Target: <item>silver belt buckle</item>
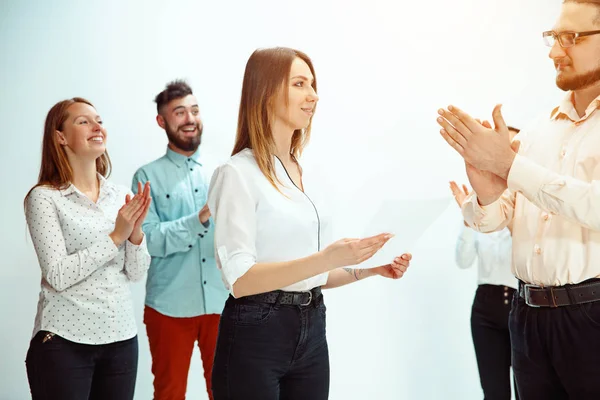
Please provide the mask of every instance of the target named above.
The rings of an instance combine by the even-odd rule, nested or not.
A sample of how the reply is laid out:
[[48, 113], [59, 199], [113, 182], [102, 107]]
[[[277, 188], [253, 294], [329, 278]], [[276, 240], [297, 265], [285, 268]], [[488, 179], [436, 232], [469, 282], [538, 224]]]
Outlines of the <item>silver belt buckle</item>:
[[312, 291], [307, 291], [309, 294], [309, 298], [307, 303], [305, 304], [300, 304], [300, 306], [307, 306], [311, 304], [312, 298], [313, 296]]
[[525, 297], [525, 301], [527, 305], [531, 307], [539, 308], [542, 306], [532, 304], [530, 301], [531, 301], [530, 288], [537, 288], [541, 289], [542, 287], [537, 285], [531, 284], [524, 284]]

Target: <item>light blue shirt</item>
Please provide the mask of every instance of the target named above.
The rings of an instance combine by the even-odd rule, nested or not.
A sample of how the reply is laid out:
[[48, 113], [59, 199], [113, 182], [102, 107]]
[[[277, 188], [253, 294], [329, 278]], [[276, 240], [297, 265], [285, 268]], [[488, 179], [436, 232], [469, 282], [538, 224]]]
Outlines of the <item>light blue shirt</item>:
[[142, 228], [146, 236], [148, 250], [152, 258], [147, 278], [145, 304], [164, 315], [175, 317], [190, 317], [208, 314], [220, 314], [228, 295], [215, 261], [214, 252], [214, 228], [211, 218], [204, 226], [199, 219], [199, 212], [206, 203], [211, 170], [201, 162], [200, 148], [190, 158], [168, 149], [166, 155], [138, 169], [132, 180], [132, 190], [136, 194], [138, 181], [144, 183], [150, 180], [152, 201], [149, 211]]

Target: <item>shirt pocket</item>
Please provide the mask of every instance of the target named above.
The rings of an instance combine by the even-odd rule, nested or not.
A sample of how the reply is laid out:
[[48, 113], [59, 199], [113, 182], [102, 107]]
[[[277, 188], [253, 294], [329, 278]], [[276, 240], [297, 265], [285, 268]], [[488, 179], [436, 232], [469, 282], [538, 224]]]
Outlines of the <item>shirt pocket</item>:
[[159, 219], [164, 222], [176, 220], [191, 213], [194, 207], [191, 203], [191, 196], [188, 192], [182, 191], [162, 191], [157, 193], [153, 197], [153, 201], [155, 202]]

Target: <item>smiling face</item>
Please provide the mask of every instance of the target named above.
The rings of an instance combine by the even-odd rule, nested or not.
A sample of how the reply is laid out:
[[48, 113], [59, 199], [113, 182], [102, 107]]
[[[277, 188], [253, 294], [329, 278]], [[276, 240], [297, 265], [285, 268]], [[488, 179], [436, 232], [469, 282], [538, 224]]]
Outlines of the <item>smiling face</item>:
[[78, 159], [95, 160], [106, 152], [106, 145], [107, 133], [102, 124], [102, 120], [94, 107], [85, 103], [77, 102], [68, 107], [66, 119], [59, 129], [55, 131], [58, 143], [63, 146], [69, 159], [78, 158]]
[[170, 145], [184, 152], [195, 152], [201, 143], [201, 137], [203, 130], [203, 126], [200, 114], [198, 103], [195, 96], [190, 94], [190, 95], [172, 100], [163, 107], [157, 117], [157, 122], [166, 132], [169, 139]]
[[297, 57], [292, 63], [288, 81], [283, 84], [280, 92], [275, 101], [274, 112], [275, 120], [283, 126], [289, 127], [294, 131], [304, 129], [309, 125], [319, 98], [314, 88], [314, 78], [310, 68], [305, 61]]

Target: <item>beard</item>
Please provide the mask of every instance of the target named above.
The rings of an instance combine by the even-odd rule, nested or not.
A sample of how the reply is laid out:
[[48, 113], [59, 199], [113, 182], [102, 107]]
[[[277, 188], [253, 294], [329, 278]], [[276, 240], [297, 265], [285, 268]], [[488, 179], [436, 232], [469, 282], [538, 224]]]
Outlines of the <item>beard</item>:
[[589, 87], [599, 82], [600, 80], [600, 65], [594, 69], [585, 73], [567, 77], [568, 76], [557, 76], [556, 81], [557, 87], [564, 91], [570, 91], [581, 90]]
[[[196, 124], [189, 124], [177, 126], [174, 130], [167, 122], [165, 129], [167, 136], [169, 140], [175, 147], [183, 151], [188, 152], [195, 152], [201, 143], [201, 138], [203, 131], [203, 125], [199, 126]], [[196, 135], [192, 137], [184, 137], [183, 135], [179, 135], [180, 130], [190, 127], [195, 127], [197, 131]]]

